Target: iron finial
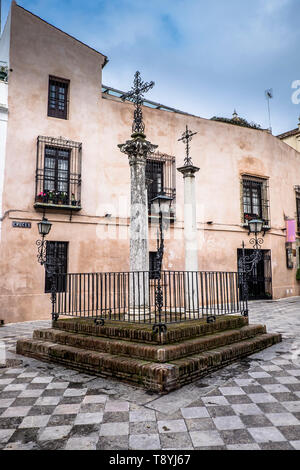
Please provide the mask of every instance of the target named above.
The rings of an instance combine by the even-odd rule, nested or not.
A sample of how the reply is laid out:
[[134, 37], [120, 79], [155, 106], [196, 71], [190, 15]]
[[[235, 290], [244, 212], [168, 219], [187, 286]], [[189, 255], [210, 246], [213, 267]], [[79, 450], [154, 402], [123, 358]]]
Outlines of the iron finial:
[[197, 132], [193, 132], [189, 130], [187, 124], [186, 126], [186, 130], [182, 135], [182, 137], [177, 141], [182, 141], [186, 146], [186, 156], [184, 162], [185, 166], [193, 165], [192, 160], [189, 154], [190, 150], [190, 143], [192, 139], [193, 136], [197, 134]]
[[127, 93], [122, 96], [122, 101], [128, 100], [132, 101], [135, 105], [134, 118], [133, 122], [132, 131], [134, 133], [144, 134], [145, 128], [143, 121], [142, 109], [142, 105], [144, 100], [144, 94], [154, 87], [155, 84], [152, 80], [149, 84], [142, 81], [140, 71], [136, 71], [134, 78], [134, 83], [132, 89]]

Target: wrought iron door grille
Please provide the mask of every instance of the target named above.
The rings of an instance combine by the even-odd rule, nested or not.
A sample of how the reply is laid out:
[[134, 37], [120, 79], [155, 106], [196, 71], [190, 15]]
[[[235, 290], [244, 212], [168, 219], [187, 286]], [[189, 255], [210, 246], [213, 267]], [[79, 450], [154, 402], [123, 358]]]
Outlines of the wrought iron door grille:
[[[271, 254], [270, 250], [261, 250], [262, 258], [254, 268], [252, 272], [247, 273], [247, 277], [249, 300], [268, 299], [272, 298], [272, 275]], [[246, 249], [245, 252], [246, 256], [250, 256], [254, 254], [254, 250]], [[239, 260], [243, 255], [243, 250], [238, 248], [238, 267], [239, 265]], [[242, 289], [241, 284], [242, 279], [240, 276], [240, 289]]]
[[39, 136], [37, 140], [37, 158], [36, 183], [35, 206], [37, 207], [45, 205], [59, 207], [68, 207], [77, 210], [81, 208], [81, 156], [82, 144], [60, 138], [55, 138]]

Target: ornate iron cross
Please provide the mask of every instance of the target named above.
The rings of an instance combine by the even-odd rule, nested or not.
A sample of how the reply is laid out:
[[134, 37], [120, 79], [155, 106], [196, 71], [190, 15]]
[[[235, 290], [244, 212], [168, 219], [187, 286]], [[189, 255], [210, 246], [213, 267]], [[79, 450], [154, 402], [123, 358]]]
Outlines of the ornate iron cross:
[[197, 134], [197, 132], [192, 133], [188, 128], [188, 126], [186, 126], [186, 131], [182, 134], [182, 138], [178, 139], [178, 141], [181, 141], [186, 144], [186, 156], [184, 162], [185, 166], [193, 165], [192, 160], [189, 154], [190, 150], [190, 143], [191, 141], [193, 136]]
[[127, 93], [122, 96], [122, 101], [125, 101], [127, 99], [135, 103], [134, 119], [132, 129], [132, 133], [144, 133], [145, 127], [144, 122], [143, 124], [142, 106], [144, 99], [144, 94], [154, 87], [155, 83], [152, 81], [149, 83], [144, 83], [141, 78], [141, 75], [139, 71], [136, 71], [134, 78], [134, 84], [131, 91]]

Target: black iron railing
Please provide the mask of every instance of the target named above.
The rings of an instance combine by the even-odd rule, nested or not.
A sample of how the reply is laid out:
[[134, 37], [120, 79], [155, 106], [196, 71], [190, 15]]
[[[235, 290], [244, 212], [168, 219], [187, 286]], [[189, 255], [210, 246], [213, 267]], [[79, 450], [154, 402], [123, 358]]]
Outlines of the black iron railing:
[[57, 292], [56, 301], [54, 305], [53, 316], [66, 316], [114, 321], [122, 321], [136, 323], [163, 323], [167, 324], [231, 314], [236, 314], [246, 312], [247, 308], [240, 292], [241, 274], [234, 272], [198, 272], [165, 271], [161, 272], [161, 281], [163, 296], [163, 306], [162, 311], [158, 310], [155, 296], [158, 280], [153, 278], [150, 272], [133, 272], [70, 274], [56, 274], [57, 285], [65, 285], [65, 292]]

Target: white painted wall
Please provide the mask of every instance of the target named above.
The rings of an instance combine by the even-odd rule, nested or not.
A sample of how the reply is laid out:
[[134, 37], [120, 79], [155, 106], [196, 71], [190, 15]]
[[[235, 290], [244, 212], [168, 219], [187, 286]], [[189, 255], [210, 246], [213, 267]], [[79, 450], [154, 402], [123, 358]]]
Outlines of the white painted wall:
[[[0, 242], [1, 240], [1, 234], [3, 213], [2, 206], [3, 193], [4, 177], [5, 166], [6, 148], [7, 126], [8, 118], [8, 83], [0, 80]], [[0, 40], [0, 65], [6, 65], [9, 69], [10, 36], [11, 15], [10, 12]]]
[[6, 23], [1, 36], [0, 41], [0, 61], [6, 62], [9, 67], [9, 60], [10, 44], [10, 40], [11, 20], [11, 12], [9, 12]]

